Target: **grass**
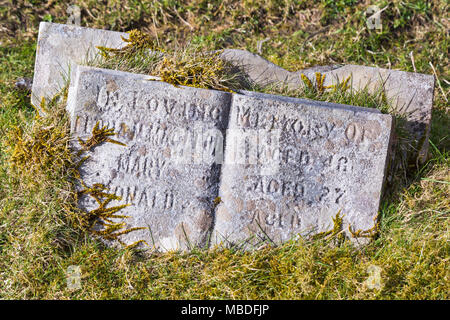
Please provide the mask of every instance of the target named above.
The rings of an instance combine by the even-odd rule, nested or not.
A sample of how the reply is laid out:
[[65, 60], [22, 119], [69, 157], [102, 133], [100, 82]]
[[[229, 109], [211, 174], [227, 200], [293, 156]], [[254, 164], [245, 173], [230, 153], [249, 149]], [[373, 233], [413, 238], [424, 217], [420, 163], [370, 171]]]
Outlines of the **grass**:
[[[32, 75], [38, 22], [44, 18], [65, 23], [67, 5], [63, 2], [17, 1], [16, 7], [9, 3], [0, 10], [0, 222], [0, 298], [9, 299], [387, 299], [449, 299], [450, 286], [449, 247], [449, 159], [448, 72], [448, 4], [444, 1], [392, 1], [382, 15], [383, 31], [372, 31], [365, 27], [367, 3], [360, 1], [310, 1], [268, 0], [262, 10], [257, 1], [182, 1], [146, 2], [109, 0], [101, 3], [90, 1], [74, 1], [82, 10], [82, 25], [122, 31], [138, 28], [151, 33], [159, 47], [176, 48], [189, 42], [207, 50], [221, 49], [226, 47], [243, 48], [256, 52], [258, 41], [269, 38], [262, 46], [262, 56], [292, 71], [315, 64], [336, 63], [355, 63], [414, 71], [410, 54], [412, 50], [416, 71], [431, 74], [434, 65], [442, 90], [437, 86], [435, 91], [429, 160], [422, 166], [408, 168], [408, 174], [397, 182], [383, 200], [380, 210], [381, 217], [378, 237], [366, 247], [357, 249], [345, 242], [338, 246], [333, 245], [334, 239], [290, 242], [278, 247], [268, 246], [256, 252], [242, 252], [229, 249], [195, 250], [189, 254], [178, 253], [156, 254], [148, 257], [136, 250], [104, 247], [100, 241], [88, 236], [67, 213], [73, 209], [74, 196], [66, 165], [45, 166], [39, 177], [31, 166], [28, 170], [16, 170], [11, 167], [7, 147], [15, 144], [8, 138], [16, 125], [27, 135], [45, 128], [54, 134], [65, 127], [64, 116], [55, 105], [52, 118], [33, 124], [34, 110], [30, 105], [29, 94], [14, 89], [15, 78]], [[80, 265], [82, 273], [81, 290], [68, 290], [65, 273], [70, 265]], [[376, 290], [365, 284], [372, 266], [381, 268], [381, 288]], [[58, 138], [51, 147], [59, 151], [48, 154], [55, 160], [64, 158], [66, 141]], [[388, 1], [376, 1], [380, 9], [388, 5]], [[55, 131], [47, 128], [53, 122]]]

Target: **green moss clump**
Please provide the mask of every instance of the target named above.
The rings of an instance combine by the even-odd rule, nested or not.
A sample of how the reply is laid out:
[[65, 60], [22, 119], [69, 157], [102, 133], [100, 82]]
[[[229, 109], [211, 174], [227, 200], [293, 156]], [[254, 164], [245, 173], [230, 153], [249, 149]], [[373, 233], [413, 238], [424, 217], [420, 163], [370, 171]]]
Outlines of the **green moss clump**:
[[61, 100], [65, 101], [67, 94], [67, 88], [65, 88], [51, 100], [47, 102], [43, 98], [40, 105], [41, 110], [51, 109], [54, 114], [45, 116], [41, 116], [35, 106], [36, 114], [33, 123], [22, 122], [19, 126], [14, 126], [7, 131], [7, 138], [4, 143], [5, 147], [5, 151], [9, 154], [8, 162], [11, 170], [20, 175], [31, 185], [56, 176], [74, 175], [72, 157], [72, 153], [69, 146], [69, 129], [67, 125], [67, 118], [64, 110], [57, 107]]

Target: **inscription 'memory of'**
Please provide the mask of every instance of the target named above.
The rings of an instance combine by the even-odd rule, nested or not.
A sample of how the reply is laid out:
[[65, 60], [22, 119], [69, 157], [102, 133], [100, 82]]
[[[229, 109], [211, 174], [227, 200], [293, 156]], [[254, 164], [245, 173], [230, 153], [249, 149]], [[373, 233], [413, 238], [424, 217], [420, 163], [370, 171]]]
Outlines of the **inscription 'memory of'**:
[[292, 134], [298, 136], [303, 136], [311, 140], [326, 138], [330, 135], [336, 124], [317, 119], [309, 119], [301, 117], [297, 117], [293, 118], [285, 114], [276, 115], [269, 113], [244, 105], [237, 105], [237, 109], [235, 121], [239, 127], [270, 130], [279, 129], [288, 134]]

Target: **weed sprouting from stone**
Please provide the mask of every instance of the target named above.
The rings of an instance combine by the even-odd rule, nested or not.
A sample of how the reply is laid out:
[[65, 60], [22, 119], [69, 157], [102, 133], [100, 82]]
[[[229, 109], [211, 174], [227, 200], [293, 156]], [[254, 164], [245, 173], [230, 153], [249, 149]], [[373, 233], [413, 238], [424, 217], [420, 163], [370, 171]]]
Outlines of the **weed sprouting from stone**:
[[97, 121], [92, 131], [92, 135], [87, 141], [83, 141], [83, 140], [79, 138], [78, 140], [84, 151], [88, 151], [90, 150], [96, 146], [104, 142], [107, 142], [117, 144], [122, 146], [126, 146], [125, 144], [113, 139], [109, 138], [110, 136], [114, 136], [115, 134], [114, 129], [110, 129], [106, 127], [108, 126], [99, 127], [99, 121]]

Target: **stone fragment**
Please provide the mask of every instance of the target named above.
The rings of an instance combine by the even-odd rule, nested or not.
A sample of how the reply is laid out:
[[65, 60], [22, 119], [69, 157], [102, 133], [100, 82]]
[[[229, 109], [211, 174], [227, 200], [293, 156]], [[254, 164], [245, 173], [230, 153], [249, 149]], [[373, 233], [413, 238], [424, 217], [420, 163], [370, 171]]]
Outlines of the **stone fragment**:
[[[89, 152], [90, 158], [80, 166], [80, 175], [86, 185], [91, 186], [97, 183], [107, 186], [110, 192], [122, 197], [122, 201], [112, 201], [109, 206], [132, 204], [117, 213], [131, 218], [124, 220], [128, 227], [145, 227], [146, 229], [131, 232], [122, 236], [121, 240], [128, 244], [141, 240], [161, 251], [173, 250], [205, 245], [213, 224], [214, 210], [214, 200], [218, 194], [223, 133], [227, 124], [231, 93], [186, 87], [178, 88], [166, 83], [148, 80], [147, 76], [109, 70], [79, 66], [71, 82], [67, 107], [71, 120], [71, 129], [74, 139], [74, 148], [81, 149], [78, 138], [86, 142], [98, 120], [102, 126], [114, 129], [117, 134], [114, 138], [127, 146], [105, 142]], [[86, 195], [81, 198], [80, 207], [87, 211], [96, 209], [98, 205], [92, 197]]]
[[261, 94], [251, 93], [247, 95], [233, 95], [226, 138], [225, 158], [222, 171], [219, 195], [221, 202], [218, 206], [213, 235], [213, 242], [238, 245], [248, 248], [256, 248], [267, 238], [278, 244], [299, 235], [306, 236], [328, 231], [333, 228], [333, 220], [339, 212], [344, 217], [343, 230], [351, 238], [349, 227], [354, 231], [371, 229], [375, 225], [386, 170], [392, 127], [392, 117], [376, 110]]
[[73, 68], [74, 64], [81, 64], [88, 59], [93, 58], [97, 51], [96, 46], [105, 46], [115, 48], [123, 47], [124, 43], [121, 37], [129, 38], [126, 33], [95, 29], [82, 27], [74, 25], [68, 25], [45, 22], [40, 22], [37, 46], [31, 101], [35, 106], [39, 106], [42, 98], [51, 98], [64, 86], [67, 80], [71, 78], [70, 72]]

